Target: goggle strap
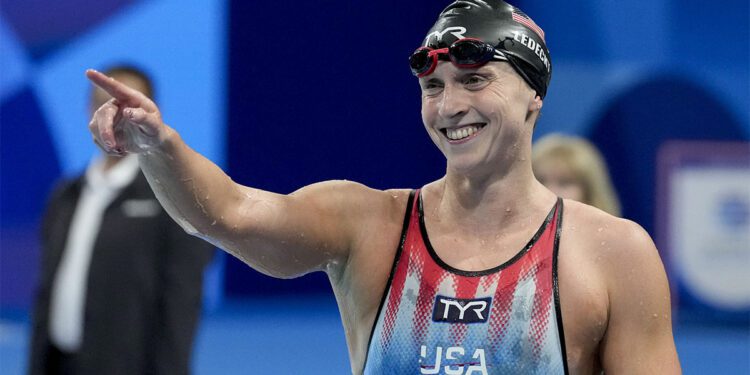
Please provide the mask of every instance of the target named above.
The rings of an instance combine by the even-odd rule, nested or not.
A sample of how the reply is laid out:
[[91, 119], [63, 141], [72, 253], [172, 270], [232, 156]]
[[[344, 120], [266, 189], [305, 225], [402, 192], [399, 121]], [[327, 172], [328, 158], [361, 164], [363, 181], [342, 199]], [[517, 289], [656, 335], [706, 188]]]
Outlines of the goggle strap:
[[436, 55], [440, 56], [442, 54], [446, 54], [449, 52], [449, 48], [442, 48], [438, 49], [434, 49], [429, 51], [428, 53], [428, 57], [432, 57]]

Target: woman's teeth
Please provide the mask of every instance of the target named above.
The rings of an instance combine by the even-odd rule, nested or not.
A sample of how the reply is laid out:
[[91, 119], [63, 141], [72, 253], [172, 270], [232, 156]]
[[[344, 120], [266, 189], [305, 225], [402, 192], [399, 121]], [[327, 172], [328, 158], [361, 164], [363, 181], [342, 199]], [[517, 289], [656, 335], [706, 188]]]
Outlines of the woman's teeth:
[[446, 129], [446, 136], [451, 140], [460, 140], [468, 137], [476, 133], [480, 128], [480, 126], [472, 125], [453, 129]]

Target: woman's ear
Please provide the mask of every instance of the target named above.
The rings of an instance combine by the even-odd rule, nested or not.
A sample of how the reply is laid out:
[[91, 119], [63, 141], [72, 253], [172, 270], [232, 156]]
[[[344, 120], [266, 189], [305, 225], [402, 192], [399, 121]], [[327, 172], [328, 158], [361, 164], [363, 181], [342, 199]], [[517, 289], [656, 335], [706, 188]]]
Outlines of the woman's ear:
[[543, 105], [543, 100], [540, 96], [536, 95], [535, 94], [533, 98], [529, 103], [529, 109], [528, 107], [529, 112], [540, 111]]

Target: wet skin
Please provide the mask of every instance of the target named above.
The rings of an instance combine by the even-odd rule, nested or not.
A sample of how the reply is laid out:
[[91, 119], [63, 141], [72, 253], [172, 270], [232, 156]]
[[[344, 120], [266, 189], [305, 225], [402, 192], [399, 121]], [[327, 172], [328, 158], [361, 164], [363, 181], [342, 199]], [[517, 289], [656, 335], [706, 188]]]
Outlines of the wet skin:
[[[163, 123], [157, 106], [137, 92], [91, 70], [87, 77], [115, 97], [96, 112], [89, 127], [98, 145], [110, 153], [138, 152], [139, 162], [162, 205], [183, 228], [214, 243], [257, 270], [272, 276], [286, 278], [318, 270], [328, 273], [339, 305], [354, 374], [362, 371], [370, 333], [396, 251], [408, 194], [408, 190], [374, 190], [353, 182], [331, 181], [310, 185], [286, 196], [238, 185], [212, 163], [189, 148], [172, 128]], [[531, 131], [543, 101], [504, 63], [491, 63], [477, 70], [462, 70], [442, 62], [431, 76], [421, 79], [423, 121], [429, 135], [446, 157], [446, 176], [424, 187], [425, 221], [436, 251], [452, 267], [478, 271], [507, 261], [528, 241], [555, 202], [555, 195], [534, 179], [530, 163]], [[603, 368], [609, 373], [680, 373], [672, 337], [668, 289], [661, 261], [648, 235], [636, 224], [566, 200], [560, 251], [560, 291], [569, 365], [572, 373], [589, 374]], [[477, 128], [467, 140], [454, 140], [462, 125]]]

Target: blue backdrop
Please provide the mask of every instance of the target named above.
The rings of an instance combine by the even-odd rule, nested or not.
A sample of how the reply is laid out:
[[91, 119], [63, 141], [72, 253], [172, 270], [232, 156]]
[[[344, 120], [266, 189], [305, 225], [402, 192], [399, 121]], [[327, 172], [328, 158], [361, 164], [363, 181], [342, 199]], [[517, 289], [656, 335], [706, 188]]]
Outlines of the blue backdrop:
[[[229, 174], [238, 182], [285, 194], [312, 182], [329, 179], [351, 179], [376, 188], [418, 187], [443, 175], [444, 159], [427, 137], [421, 123], [418, 85], [408, 70], [407, 59], [447, 1], [388, 1], [370, 2], [232, 2], [230, 11], [228, 161]], [[555, 131], [591, 136], [602, 147], [623, 200], [625, 216], [637, 221], [653, 234], [655, 162], [658, 146], [668, 139], [748, 139], [748, 4], [741, 0], [728, 1], [706, 13], [704, 1], [663, 1], [605, 2], [591, 0], [574, 2], [515, 2], [545, 29], [553, 62], [553, 77], [536, 136]], [[298, 293], [329, 290], [325, 275], [317, 274], [290, 281], [279, 281], [248, 271], [243, 263], [233, 259], [228, 261], [226, 290], [231, 294]]]
[[[0, 2], [0, 119], [1, 125], [0, 307], [28, 309], [38, 262], [37, 225], [48, 192], [58, 176], [79, 172], [94, 150], [85, 129], [87, 85], [82, 70], [125, 60], [145, 66], [155, 76], [165, 119], [182, 133], [191, 145], [221, 165], [237, 182], [284, 193], [323, 179], [351, 179], [376, 188], [417, 187], [443, 175], [444, 159], [426, 136], [420, 120], [418, 87], [405, 61], [447, 1], [327, 1], [305, 2], [267, 1], [157, 1], [7, 0]], [[667, 139], [747, 139], [750, 134], [748, 32], [748, 3], [744, 0], [726, 0], [719, 6], [696, 0], [649, 0], [614, 2], [586, 0], [574, 2], [516, 2], [545, 29], [554, 67], [551, 85], [536, 136], [555, 131], [591, 136], [603, 149], [623, 199], [625, 214], [653, 231], [654, 164], [656, 148]], [[233, 295], [322, 291], [330, 290], [322, 273], [291, 281], [274, 280], [258, 274], [231, 258], [222, 277], [223, 289]]]

